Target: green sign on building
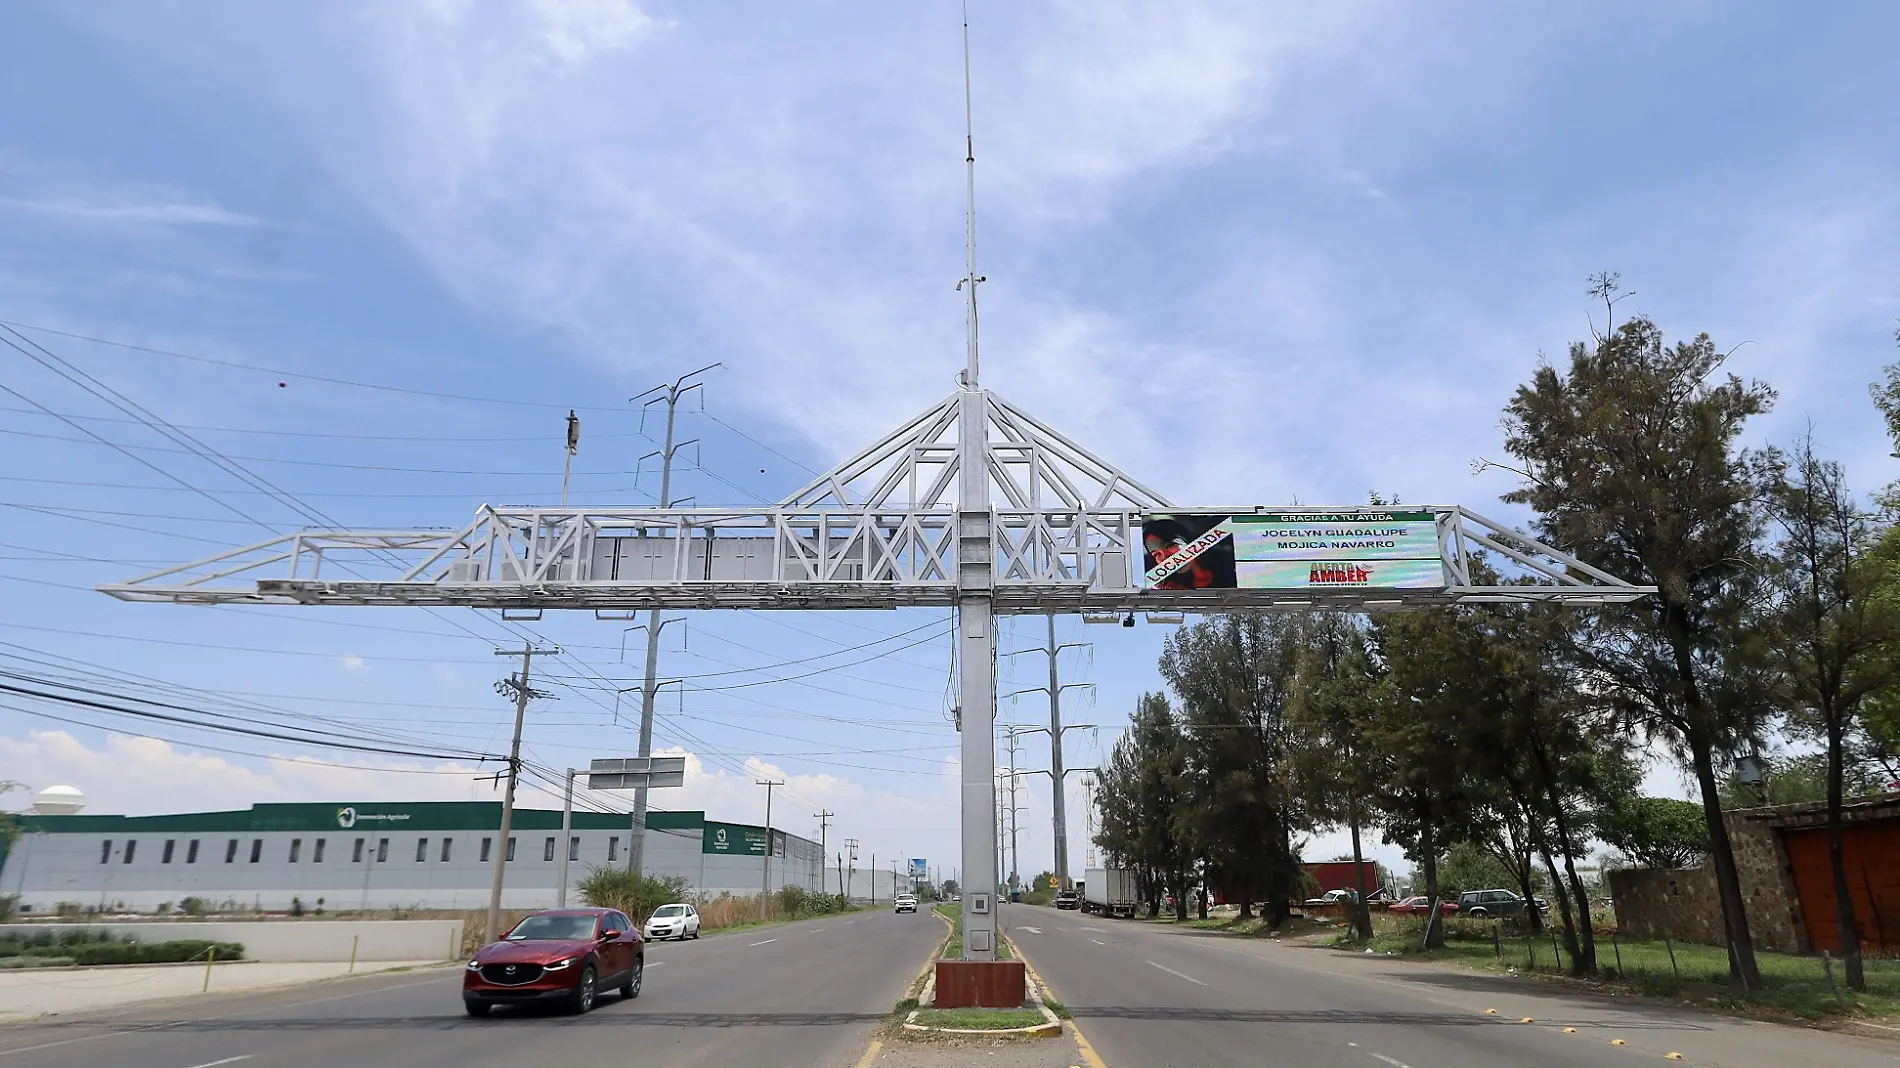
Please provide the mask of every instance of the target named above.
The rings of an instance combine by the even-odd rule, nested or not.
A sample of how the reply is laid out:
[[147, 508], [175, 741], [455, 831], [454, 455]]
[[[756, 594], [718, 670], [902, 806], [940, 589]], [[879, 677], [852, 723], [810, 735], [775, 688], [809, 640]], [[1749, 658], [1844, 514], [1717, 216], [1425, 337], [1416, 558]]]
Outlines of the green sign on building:
[[761, 856], [765, 855], [767, 838], [764, 829], [752, 826], [718, 823], [706, 821], [703, 828], [702, 849], [704, 853]]

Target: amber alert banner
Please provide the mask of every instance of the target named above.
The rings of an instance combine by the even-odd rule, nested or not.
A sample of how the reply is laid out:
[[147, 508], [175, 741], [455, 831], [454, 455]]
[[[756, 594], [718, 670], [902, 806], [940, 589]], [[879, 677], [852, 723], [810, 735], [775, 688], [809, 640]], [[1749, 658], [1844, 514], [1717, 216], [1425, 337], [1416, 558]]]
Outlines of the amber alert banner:
[[1298, 510], [1238, 514], [1176, 513], [1147, 515], [1143, 524], [1145, 587], [1159, 589], [1192, 589], [1437, 588], [1444, 584], [1435, 517], [1431, 511], [1367, 509], [1330, 511]]

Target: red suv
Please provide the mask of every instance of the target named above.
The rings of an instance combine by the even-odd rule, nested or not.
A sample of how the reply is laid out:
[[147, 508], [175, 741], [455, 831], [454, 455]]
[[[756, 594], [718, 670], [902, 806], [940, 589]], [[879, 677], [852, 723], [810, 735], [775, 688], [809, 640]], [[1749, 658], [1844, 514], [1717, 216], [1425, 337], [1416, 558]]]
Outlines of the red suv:
[[483, 947], [465, 967], [463, 997], [468, 1015], [485, 1016], [494, 1004], [556, 1002], [576, 1013], [585, 1013], [595, 1005], [599, 989], [617, 987], [623, 999], [638, 997], [643, 978], [644, 943], [635, 925], [622, 913], [605, 907], [546, 910], [526, 917], [500, 941]]

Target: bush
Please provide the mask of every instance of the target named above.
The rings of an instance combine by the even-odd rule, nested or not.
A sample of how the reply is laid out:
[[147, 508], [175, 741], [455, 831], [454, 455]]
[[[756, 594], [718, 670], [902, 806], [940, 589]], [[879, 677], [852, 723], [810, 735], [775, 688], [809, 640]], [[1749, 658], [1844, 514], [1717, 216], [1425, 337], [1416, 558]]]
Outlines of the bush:
[[774, 894], [774, 904], [780, 918], [792, 919], [829, 914], [841, 911], [838, 896], [817, 893], [800, 886], [786, 885]]
[[582, 898], [589, 906], [612, 908], [625, 913], [637, 923], [641, 923], [662, 905], [687, 899], [690, 883], [684, 877], [674, 876], [658, 878], [620, 868], [596, 867], [578, 884]]
[[187, 915], [195, 918], [202, 917], [209, 911], [208, 903], [204, 899], [193, 896], [189, 896], [183, 899], [180, 904], [180, 910]]
[[0, 894], [0, 923], [8, 922], [12, 919], [17, 911], [20, 899], [20, 894]]
[[175, 963], [206, 959], [215, 946], [217, 960], [240, 959], [243, 954], [242, 944], [195, 939], [154, 943], [116, 942], [103, 941], [62, 948], [62, 955], [71, 958], [76, 965]]

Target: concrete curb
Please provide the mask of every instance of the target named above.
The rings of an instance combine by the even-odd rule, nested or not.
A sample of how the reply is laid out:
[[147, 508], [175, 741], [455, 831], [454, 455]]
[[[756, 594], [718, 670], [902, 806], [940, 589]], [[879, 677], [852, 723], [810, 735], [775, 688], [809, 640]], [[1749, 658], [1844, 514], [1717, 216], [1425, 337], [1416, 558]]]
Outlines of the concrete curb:
[[[1031, 1003], [1044, 1017], [1044, 1023], [1025, 1027], [998, 1029], [984, 1029], [933, 1027], [914, 1022], [922, 1008], [908, 1012], [903, 1027], [906, 1032], [968, 1035], [1047, 1037], [1059, 1037], [1064, 1031], [1063, 1022], [1045, 1004], [1042, 981], [1011, 943], [1012, 958], [1022, 962], [1031, 981], [1028, 992]], [[919, 999], [920, 1006], [934, 1005], [935, 971], [934, 958], [927, 967], [928, 973], [923, 994]], [[939, 913], [946, 923], [951, 922]]]

